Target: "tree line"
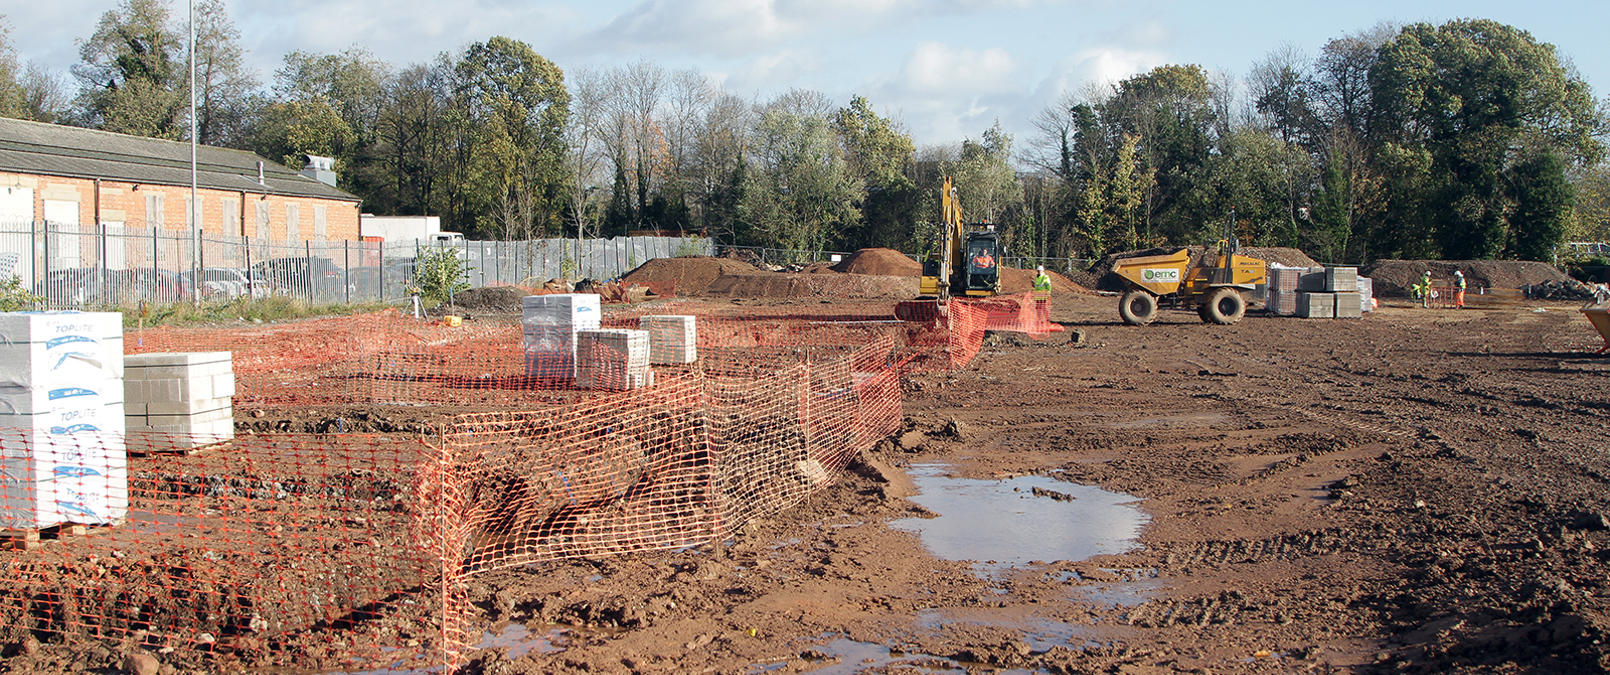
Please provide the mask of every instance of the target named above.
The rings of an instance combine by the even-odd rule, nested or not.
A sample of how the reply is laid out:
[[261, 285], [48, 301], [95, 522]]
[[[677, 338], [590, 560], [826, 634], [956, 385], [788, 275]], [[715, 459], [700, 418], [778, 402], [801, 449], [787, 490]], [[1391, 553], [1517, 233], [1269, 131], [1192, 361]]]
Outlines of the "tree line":
[[[841, 105], [819, 92], [793, 89], [766, 102], [742, 99], [695, 70], [668, 71], [645, 60], [608, 69], [564, 71], [524, 42], [499, 35], [427, 62], [394, 67], [357, 48], [331, 54], [289, 53], [266, 86], [245, 66], [239, 36], [220, 0], [197, 4], [197, 140], [206, 144], [250, 150], [297, 168], [306, 154], [336, 157], [343, 188], [363, 198], [366, 212], [432, 215], [473, 237], [612, 236], [642, 230], [702, 232], [724, 243], [812, 250], [887, 246], [920, 253], [934, 241], [940, 178], [953, 176], [969, 219], [995, 222], [1008, 255], [1090, 258], [1121, 250], [1212, 241], [1229, 223], [1243, 244], [1299, 247], [1326, 261], [1356, 262], [1385, 257], [1546, 259], [1564, 238], [1610, 238], [1610, 172], [1605, 161], [1608, 109], [1553, 48], [1517, 28], [1482, 19], [1381, 27], [1332, 39], [1311, 59], [1290, 46], [1276, 50], [1239, 80], [1186, 63], [1161, 66], [1118, 82], [1065, 93], [1033, 118], [1033, 136], [1020, 144], [997, 123], [959, 144], [916, 145], [904, 127], [858, 95]], [[187, 29], [162, 0], [122, 0], [84, 40], [70, 80], [19, 60], [0, 29], [0, 115], [179, 140], [189, 137]]]

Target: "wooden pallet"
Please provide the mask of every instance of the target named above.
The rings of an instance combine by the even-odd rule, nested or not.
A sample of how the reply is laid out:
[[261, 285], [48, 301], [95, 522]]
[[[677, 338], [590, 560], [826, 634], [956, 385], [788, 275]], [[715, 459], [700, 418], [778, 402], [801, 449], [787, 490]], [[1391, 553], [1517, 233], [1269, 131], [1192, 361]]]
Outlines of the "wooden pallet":
[[155, 456], [191, 456], [223, 449], [231, 445], [231, 441], [227, 440], [206, 445], [192, 446], [183, 446], [141, 447], [137, 444], [129, 444], [127, 448], [127, 454], [132, 457]]
[[57, 540], [72, 536], [84, 536], [87, 531], [87, 525], [72, 523], [65, 523], [43, 528], [16, 528], [0, 529], [0, 550], [20, 550], [29, 551], [41, 548], [46, 540]]

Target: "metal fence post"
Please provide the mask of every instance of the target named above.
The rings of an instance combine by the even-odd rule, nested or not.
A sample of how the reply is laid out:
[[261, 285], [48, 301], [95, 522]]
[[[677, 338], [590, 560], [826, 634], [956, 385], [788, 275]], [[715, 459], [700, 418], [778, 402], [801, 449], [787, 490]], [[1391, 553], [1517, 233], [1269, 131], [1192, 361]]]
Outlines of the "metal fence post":
[[304, 268], [307, 273], [306, 278], [308, 300], [310, 304], [316, 303], [314, 289], [314, 274], [312, 269], [311, 240], [304, 240]]
[[98, 266], [99, 278], [99, 297], [104, 303], [109, 296], [109, 280], [106, 260], [108, 248], [106, 226], [98, 221], [97, 226], [99, 233], [99, 262]]
[[377, 250], [378, 270], [378, 280], [379, 288], [378, 295], [381, 302], [385, 302], [386, 292], [386, 282], [384, 252], [384, 242], [377, 242], [375, 245]]
[[[42, 257], [42, 265], [38, 266], [44, 271], [41, 277], [42, 283], [46, 291], [46, 296], [50, 295], [53, 289], [49, 279], [51, 251], [49, 221], [41, 221], [39, 228], [43, 236]], [[58, 291], [56, 295], [62, 295]]]
[[350, 261], [349, 240], [343, 239], [343, 279], [345, 303], [351, 304], [351, 289], [352, 285], [350, 267]]
[[247, 295], [249, 300], [256, 300], [255, 287], [255, 277], [252, 270], [251, 253], [251, 244], [249, 236], [243, 236], [244, 257], [247, 286]]
[[[151, 226], [152, 242], [152, 259], [150, 268], [152, 273], [152, 283], [148, 292], [150, 295], [155, 296], [156, 286], [155, 282], [159, 277], [159, 267], [158, 263], [160, 255], [159, 250], [159, 235], [158, 228], [159, 224]], [[141, 298], [148, 300], [155, 301], [155, 297]]]

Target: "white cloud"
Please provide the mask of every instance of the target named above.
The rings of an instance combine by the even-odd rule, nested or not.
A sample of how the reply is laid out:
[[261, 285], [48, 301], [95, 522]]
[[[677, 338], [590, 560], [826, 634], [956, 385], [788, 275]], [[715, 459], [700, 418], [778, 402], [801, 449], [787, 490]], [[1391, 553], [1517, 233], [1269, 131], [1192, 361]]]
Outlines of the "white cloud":
[[572, 9], [549, 3], [517, 3], [488, 0], [447, 8], [440, 3], [421, 0], [397, 0], [379, 11], [373, 3], [362, 0], [293, 0], [271, 5], [237, 1], [231, 11], [251, 61], [269, 78], [286, 53], [297, 50], [332, 54], [357, 45], [396, 68], [428, 62], [441, 52], [456, 52], [471, 43], [501, 34], [531, 43], [540, 54], [553, 58], [543, 43], [581, 22]]
[[897, 87], [924, 94], [964, 95], [1008, 89], [1016, 66], [1012, 57], [1005, 49], [995, 48], [980, 50], [953, 47], [936, 42], [924, 42], [917, 45], [906, 60], [900, 74], [900, 82]]
[[617, 16], [600, 29], [585, 37], [581, 42], [612, 49], [653, 47], [679, 49], [694, 53], [727, 55], [740, 54], [756, 47], [780, 40], [796, 32], [798, 27], [778, 13], [775, 0], [646, 0]]
[[807, 76], [818, 71], [821, 65], [815, 55], [810, 51], [795, 49], [786, 49], [750, 59], [732, 72], [721, 75], [721, 82], [728, 92], [746, 96], [751, 94], [776, 93], [790, 89]]

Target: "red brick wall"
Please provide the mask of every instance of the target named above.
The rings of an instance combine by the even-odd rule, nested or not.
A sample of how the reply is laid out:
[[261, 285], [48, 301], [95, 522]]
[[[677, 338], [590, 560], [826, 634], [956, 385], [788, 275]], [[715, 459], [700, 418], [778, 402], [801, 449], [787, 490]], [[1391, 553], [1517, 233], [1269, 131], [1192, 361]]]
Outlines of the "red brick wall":
[[[276, 241], [285, 241], [287, 230], [287, 204], [297, 204], [299, 212], [298, 242], [315, 237], [315, 214], [317, 207], [324, 207], [326, 214], [325, 240], [359, 240], [359, 204], [351, 201], [269, 195], [261, 193], [216, 190], [203, 188], [196, 191], [202, 203], [201, 225], [206, 232], [232, 235], [263, 236], [256, 226], [257, 203], [266, 203], [269, 208], [268, 234]], [[185, 207], [190, 191], [188, 187], [139, 184], [117, 181], [102, 181], [99, 193], [100, 222], [121, 222], [127, 227], [148, 227], [147, 200], [150, 195], [161, 194], [163, 201], [163, 228], [170, 230], [186, 230]], [[46, 199], [78, 202], [80, 224], [96, 224], [96, 197], [95, 180], [0, 172], [0, 187], [16, 186], [33, 189], [34, 210], [32, 221], [42, 220]], [[226, 205], [233, 214], [245, 214], [238, 218], [239, 226], [225, 225], [231, 221], [225, 215]]]

